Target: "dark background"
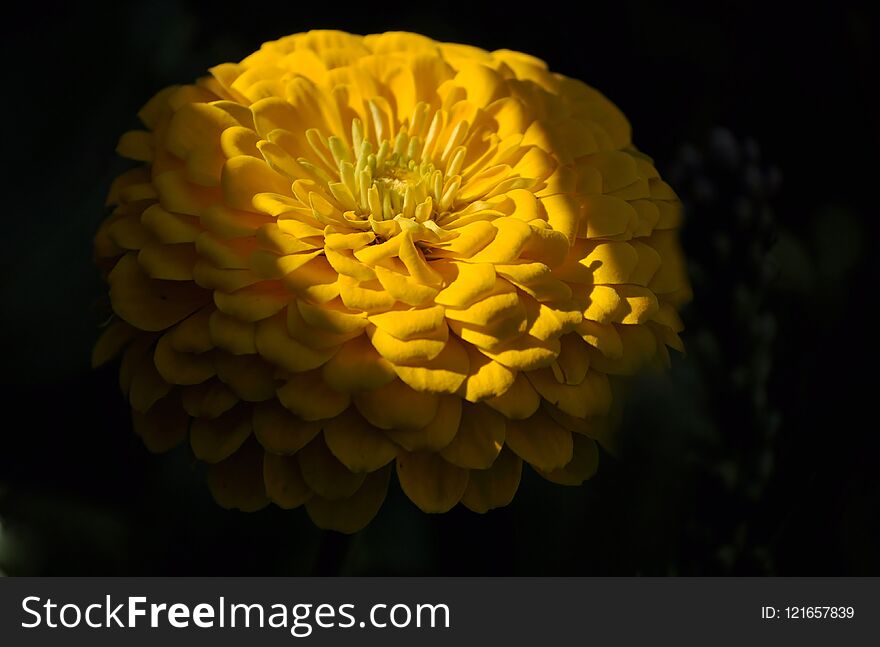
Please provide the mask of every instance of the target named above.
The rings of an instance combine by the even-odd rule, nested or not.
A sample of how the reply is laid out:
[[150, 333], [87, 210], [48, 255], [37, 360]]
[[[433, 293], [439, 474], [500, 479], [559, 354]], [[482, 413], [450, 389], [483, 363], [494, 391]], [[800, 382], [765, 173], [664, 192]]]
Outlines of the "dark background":
[[[837, 2], [816, 9], [782, 3], [582, 3], [580, 12], [561, 2], [539, 2], [531, 9], [501, 3], [363, 2], [349, 8], [339, 2], [218, 3], [177, 0], [142, 0], [101, 4], [32, 3], [4, 18], [2, 96], [3, 204], [0, 258], [2, 421], [0, 440], [0, 570], [9, 574], [643, 574], [880, 575], [880, 494], [876, 364], [876, 185], [880, 115], [875, 100], [878, 23], [868, 7]], [[119, 135], [135, 124], [135, 111], [166, 84], [190, 81], [215, 63], [242, 58], [264, 41], [309, 28], [332, 28], [364, 33], [404, 28], [444, 40], [530, 52], [546, 60], [552, 69], [584, 80], [607, 94], [630, 117], [637, 146], [651, 154], [689, 206], [684, 238], [696, 299], [685, 313], [687, 358], [676, 358], [669, 378], [636, 380], [629, 394], [620, 459], [602, 458], [599, 475], [579, 489], [561, 488], [527, 473], [513, 505], [481, 517], [459, 508], [444, 516], [423, 516], [394, 485], [374, 524], [349, 541], [314, 529], [303, 511], [226, 512], [212, 504], [199, 467], [184, 448], [160, 457], [149, 455], [132, 432], [112, 367], [91, 372], [87, 359], [106, 306], [105, 290], [91, 264], [91, 241], [111, 178], [127, 166], [112, 153]]]

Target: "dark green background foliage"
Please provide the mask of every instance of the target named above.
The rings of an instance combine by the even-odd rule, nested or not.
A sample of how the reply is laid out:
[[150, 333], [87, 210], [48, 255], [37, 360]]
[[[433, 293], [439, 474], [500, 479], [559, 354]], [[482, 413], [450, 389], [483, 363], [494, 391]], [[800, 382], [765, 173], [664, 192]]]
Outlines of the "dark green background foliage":
[[[361, 2], [355, 10], [337, 2], [217, 3], [176, 0], [141, 0], [97, 5], [32, 3], [24, 15], [4, 18], [3, 219], [0, 278], [4, 422], [0, 450], [0, 571], [18, 574], [880, 574], [876, 327], [869, 305], [876, 302], [876, 172], [880, 122], [875, 100], [877, 25], [869, 9], [841, 4], [792, 12], [784, 6], [701, 3], [590, 3], [580, 21], [561, 3], [538, 3], [531, 13], [492, 4]], [[687, 357], [676, 357], [669, 377], [637, 379], [629, 389], [620, 459], [603, 456], [598, 476], [578, 490], [554, 486], [527, 472], [513, 506], [481, 517], [459, 508], [441, 517], [420, 514], [394, 485], [375, 523], [350, 540], [314, 529], [303, 511], [244, 514], [220, 510], [210, 499], [200, 468], [185, 448], [162, 457], [150, 456], [132, 433], [113, 367], [92, 372], [87, 359], [108, 301], [91, 259], [91, 237], [104, 213], [103, 199], [112, 177], [127, 166], [112, 153], [119, 134], [136, 124], [135, 111], [166, 84], [191, 80], [215, 63], [239, 59], [269, 39], [315, 27], [334, 27], [361, 33], [407, 28], [439, 39], [527, 51], [547, 60], [553, 69], [586, 80], [617, 102], [633, 123], [636, 143], [651, 155], [688, 204], [688, 223], [683, 235], [697, 298], [685, 312]]]

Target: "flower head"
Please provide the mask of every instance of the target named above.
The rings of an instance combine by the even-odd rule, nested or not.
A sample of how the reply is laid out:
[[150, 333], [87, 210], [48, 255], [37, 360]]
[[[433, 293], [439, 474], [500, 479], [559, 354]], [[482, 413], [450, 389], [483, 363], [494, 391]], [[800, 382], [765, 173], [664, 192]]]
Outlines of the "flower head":
[[595, 472], [611, 399], [608, 375], [628, 374], [680, 347], [678, 307], [690, 295], [676, 238], [681, 212], [676, 195], [631, 143], [629, 123], [612, 103], [584, 83], [548, 71], [543, 62], [525, 54], [441, 43], [408, 32], [362, 36], [315, 30], [270, 42], [237, 64], [221, 64], [195, 83], [161, 90], [139, 113], [146, 129], [123, 134], [117, 151], [143, 164], [116, 179], [107, 202], [114, 208], [96, 236], [96, 257], [107, 273], [115, 319], [95, 346], [96, 365], [122, 351], [121, 384], [132, 405], [135, 429], [152, 451], [165, 451], [187, 438], [196, 457], [209, 464], [209, 486], [222, 506], [254, 511], [271, 501], [285, 509], [304, 505], [317, 525], [352, 533], [367, 524], [382, 504], [393, 467], [407, 496], [425, 512], [444, 512], [460, 503], [480, 513], [512, 501], [524, 461], [554, 483], [580, 484]]

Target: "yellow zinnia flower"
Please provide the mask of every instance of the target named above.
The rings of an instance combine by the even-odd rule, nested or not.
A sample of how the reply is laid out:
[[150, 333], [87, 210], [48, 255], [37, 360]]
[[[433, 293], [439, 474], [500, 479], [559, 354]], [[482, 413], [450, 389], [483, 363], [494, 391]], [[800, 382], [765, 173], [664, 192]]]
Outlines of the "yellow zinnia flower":
[[193, 84], [166, 88], [139, 112], [146, 129], [123, 134], [117, 151], [144, 164], [118, 177], [109, 194], [113, 210], [96, 236], [96, 257], [107, 273], [114, 318], [94, 350], [96, 366], [122, 351], [120, 382], [132, 405], [135, 430], [152, 451], [166, 451], [188, 437], [194, 456], [209, 464], [208, 481], [215, 500], [227, 507], [254, 511], [271, 501], [286, 509], [304, 505], [316, 525], [352, 533], [367, 524], [384, 501], [393, 463], [403, 491], [423, 511], [445, 513], [459, 502], [479, 513], [511, 502], [525, 461], [551, 482], [578, 485], [595, 472], [611, 395], [608, 375], [626, 374], [680, 346], [677, 307], [690, 296], [677, 239], [680, 203], [648, 159], [632, 146], [627, 119], [603, 95], [581, 82], [550, 72], [538, 58], [506, 50], [491, 52], [402, 32], [362, 36], [333, 31], [312, 31], [269, 42], [239, 63], [219, 65]]

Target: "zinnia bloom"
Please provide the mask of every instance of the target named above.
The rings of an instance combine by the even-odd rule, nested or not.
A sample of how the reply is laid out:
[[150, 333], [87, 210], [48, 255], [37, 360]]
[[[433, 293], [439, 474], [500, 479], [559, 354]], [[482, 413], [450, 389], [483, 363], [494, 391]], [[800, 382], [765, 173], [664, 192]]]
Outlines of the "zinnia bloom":
[[221, 506], [253, 511], [271, 502], [288, 509], [304, 505], [317, 526], [351, 533], [365, 526], [383, 504], [392, 470], [409, 498], [425, 512], [446, 512], [458, 503], [481, 513], [512, 501], [525, 462], [550, 481], [577, 486], [595, 472], [612, 395], [608, 375], [628, 374], [680, 347], [678, 306], [690, 296], [677, 239], [680, 202], [646, 157], [634, 148], [627, 119], [603, 95], [581, 82], [549, 71], [542, 61], [521, 53], [442, 43], [409, 32], [359, 36], [333, 31], [312, 31], [269, 42], [239, 63], [219, 65], [193, 84], [163, 89], [138, 113], [146, 128], [122, 135], [118, 153], [143, 163], [115, 180], [107, 203], [114, 208], [96, 235], [96, 257], [107, 275], [114, 318], [95, 348], [96, 366], [122, 351], [120, 381], [133, 409], [134, 428], [151, 451], [164, 452], [188, 438], [194, 456], [208, 464], [209, 488]]

